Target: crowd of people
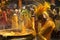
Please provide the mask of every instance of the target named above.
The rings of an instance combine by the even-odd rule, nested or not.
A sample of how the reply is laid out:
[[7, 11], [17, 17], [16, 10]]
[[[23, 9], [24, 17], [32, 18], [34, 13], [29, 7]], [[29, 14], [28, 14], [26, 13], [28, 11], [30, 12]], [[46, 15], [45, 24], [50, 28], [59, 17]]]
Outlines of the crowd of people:
[[[32, 15], [30, 10], [27, 9], [26, 6], [22, 7], [22, 9], [16, 9], [4, 8], [5, 9], [0, 8], [0, 26], [1, 28], [0, 29], [4, 28], [2, 29], [8, 28], [6, 29], [11, 28], [14, 26], [15, 29], [15, 26], [19, 27], [17, 25], [21, 25], [20, 26], [22, 25], [21, 21], [22, 23], [24, 20], [24, 25], [28, 28], [27, 26], [30, 25], [28, 26], [32, 26], [31, 23], [32, 22], [31, 19], [31, 15]], [[16, 22], [17, 24], [16, 26]], [[15, 15], [15, 16], [14, 17], [14, 15]]]

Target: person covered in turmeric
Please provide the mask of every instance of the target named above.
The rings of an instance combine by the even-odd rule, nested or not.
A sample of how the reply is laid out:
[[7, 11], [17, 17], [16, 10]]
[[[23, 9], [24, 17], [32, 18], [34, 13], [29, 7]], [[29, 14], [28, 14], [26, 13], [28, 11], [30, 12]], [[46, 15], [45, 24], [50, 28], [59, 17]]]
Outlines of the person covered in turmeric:
[[41, 24], [40, 30], [39, 27], [37, 28], [39, 29], [38, 32], [38, 33], [40, 40], [50, 40], [52, 31], [54, 30], [55, 26], [55, 24], [52, 19], [47, 12], [47, 11], [49, 7], [49, 5], [46, 1], [43, 6], [41, 3], [36, 9], [35, 13], [37, 13], [39, 14], [36, 14], [38, 19], [38, 22], [42, 23]]
[[[50, 40], [51, 34], [55, 27], [55, 25], [52, 19], [47, 18], [47, 19], [42, 18], [41, 23], [41, 27], [39, 31], [39, 36], [43, 38], [45, 39], [46, 38], [46, 40]], [[45, 38], [44, 38], [44, 37], [45, 37]]]

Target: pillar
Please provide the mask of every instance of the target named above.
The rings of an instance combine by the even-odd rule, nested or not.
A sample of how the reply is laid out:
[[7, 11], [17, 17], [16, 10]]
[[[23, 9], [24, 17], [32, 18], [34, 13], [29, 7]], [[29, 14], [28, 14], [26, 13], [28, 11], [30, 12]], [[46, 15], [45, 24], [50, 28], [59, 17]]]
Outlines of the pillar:
[[55, 0], [51, 0], [51, 3], [55, 3]]
[[19, 8], [22, 8], [22, 0], [18, 0], [18, 4]]

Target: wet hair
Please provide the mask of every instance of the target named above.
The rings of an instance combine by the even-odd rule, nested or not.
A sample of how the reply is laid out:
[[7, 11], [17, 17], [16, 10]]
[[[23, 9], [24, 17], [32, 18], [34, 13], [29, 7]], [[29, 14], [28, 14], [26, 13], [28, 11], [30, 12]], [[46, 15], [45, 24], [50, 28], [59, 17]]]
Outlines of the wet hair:
[[55, 5], [51, 5], [51, 10], [53, 10], [56, 6]]
[[39, 22], [41, 19], [41, 22], [45, 22], [46, 20], [47, 19], [43, 17], [43, 14], [39, 15], [38, 18]]
[[58, 14], [59, 12], [59, 8], [57, 6], [55, 9]]

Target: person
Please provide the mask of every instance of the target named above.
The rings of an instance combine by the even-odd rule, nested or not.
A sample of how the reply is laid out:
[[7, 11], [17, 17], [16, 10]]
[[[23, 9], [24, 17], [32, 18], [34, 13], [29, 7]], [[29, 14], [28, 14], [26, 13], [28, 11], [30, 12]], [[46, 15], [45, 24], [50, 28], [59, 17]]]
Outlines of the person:
[[32, 23], [31, 18], [31, 17], [30, 13], [28, 9], [26, 9], [26, 6], [24, 6], [21, 13], [22, 13], [22, 18], [24, 22], [24, 26], [28, 29], [31, 29], [32, 28], [31, 21]]
[[[38, 31], [39, 39], [42, 40], [50, 40], [51, 38], [51, 34], [55, 27], [55, 23], [54, 22], [47, 12], [48, 8], [50, 8], [50, 6], [46, 1], [43, 6], [41, 3], [37, 8], [35, 12], [37, 16], [37, 20], [38, 18], [37, 22], [41, 24], [41, 26], [38, 26], [39, 31], [38, 29]], [[41, 6], [40, 7], [40, 5], [41, 5]], [[40, 27], [40, 28], [39, 29], [39, 27]]]
[[40, 38], [46, 40], [50, 40], [51, 38], [51, 34], [55, 27], [55, 24], [52, 19], [48, 17], [46, 18], [45, 16], [47, 16], [46, 13], [43, 13], [44, 16], [45, 14], [44, 18], [43, 15], [40, 19], [41, 25], [40, 31], [39, 29], [39, 34]]
[[12, 18], [12, 16], [13, 14], [11, 10], [12, 9], [7, 8], [9, 9], [6, 9], [7, 15], [7, 19], [8, 23], [7, 21], [7, 27], [5, 28], [11, 28], [12, 24], [12, 20], [11, 22]]

